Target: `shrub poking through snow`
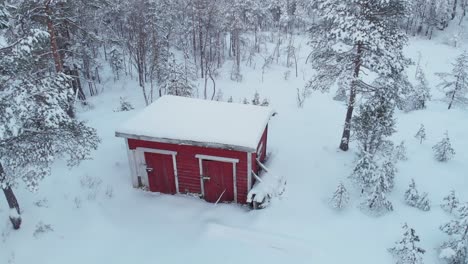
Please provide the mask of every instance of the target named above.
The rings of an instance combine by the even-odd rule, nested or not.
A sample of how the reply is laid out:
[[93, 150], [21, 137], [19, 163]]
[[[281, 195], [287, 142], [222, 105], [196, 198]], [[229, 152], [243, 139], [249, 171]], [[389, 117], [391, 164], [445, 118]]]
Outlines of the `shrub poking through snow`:
[[459, 199], [458, 199], [454, 190], [451, 190], [450, 194], [443, 198], [443, 203], [442, 201], [441, 207], [443, 210], [449, 213], [453, 213], [459, 206]]
[[248, 98], [244, 98], [242, 102], [244, 104], [249, 104], [248, 100], [246, 99]]
[[346, 207], [348, 205], [349, 201], [349, 194], [343, 183], [340, 183], [337, 188], [330, 200], [329, 203], [332, 208], [337, 209], [342, 209]]
[[410, 206], [417, 208], [423, 211], [429, 211], [430, 209], [430, 202], [428, 198], [428, 194], [424, 192], [421, 196], [416, 188], [416, 185], [414, 181], [414, 179], [412, 179], [408, 190], [406, 190], [404, 198], [405, 198], [405, 203]]
[[396, 264], [421, 264], [424, 262], [422, 257], [425, 252], [425, 250], [421, 248], [417, 245], [420, 241], [420, 239], [413, 228], [411, 228], [405, 223], [402, 227], [403, 231], [403, 235], [402, 239], [396, 242], [394, 247], [390, 248], [389, 251], [396, 259]]
[[231, 95], [227, 101], [228, 103], [232, 103], [233, 102], [233, 98]]
[[33, 234], [34, 237], [37, 238], [41, 235], [48, 232], [52, 232], [53, 230], [52, 226], [49, 224], [44, 224], [43, 222], [39, 222], [36, 226], [36, 228]]
[[420, 128], [416, 134], [415, 137], [416, 138], [420, 141], [420, 143], [421, 145], [423, 141], [426, 140], [426, 135], [425, 128], [423, 124], [421, 124]]
[[270, 104], [268, 99], [266, 98], [264, 98], [261, 104], [261, 106], [269, 106], [269, 104]]
[[124, 97], [120, 97], [120, 104], [119, 108], [116, 109], [115, 112], [128, 111], [133, 110], [134, 108], [132, 104]]
[[447, 263], [454, 264], [463, 264], [468, 263], [468, 244], [468, 214], [465, 213], [458, 216], [460, 217], [445, 224], [440, 227], [441, 231], [445, 233], [450, 236], [449, 240], [443, 243], [440, 248], [440, 252], [439, 257], [447, 261]]
[[451, 145], [449, 135], [448, 137], [448, 132], [446, 132], [443, 139], [435, 145], [433, 146], [434, 154], [436, 160], [442, 162], [446, 162], [452, 159], [455, 154], [455, 152]]
[[269, 172], [268, 168], [263, 164], [259, 163], [263, 170], [263, 175], [259, 176], [255, 175], [257, 181], [250, 191], [247, 196], [247, 202], [252, 204], [254, 209], [259, 209], [266, 208], [270, 203], [272, 198], [281, 196], [284, 192], [286, 187], [286, 181], [284, 177], [280, 176], [274, 174]]
[[395, 159], [400, 161], [404, 161], [408, 159], [407, 156], [407, 152], [406, 148], [405, 143], [403, 140], [395, 149]]

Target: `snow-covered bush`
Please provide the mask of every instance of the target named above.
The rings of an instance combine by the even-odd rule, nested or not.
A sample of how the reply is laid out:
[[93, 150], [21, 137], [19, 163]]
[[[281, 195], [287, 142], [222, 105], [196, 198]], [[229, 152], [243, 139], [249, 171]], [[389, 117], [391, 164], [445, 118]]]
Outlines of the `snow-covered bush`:
[[114, 110], [115, 112], [128, 111], [133, 110], [134, 108], [132, 104], [124, 97], [120, 97], [120, 104], [118, 108]]
[[361, 194], [369, 190], [373, 185], [373, 179], [375, 178], [374, 174], [378, 172], [378, 164], [376, 163], [372, 154], [366, 151], [361, 151], [358, 157], [358, 159], [353, 171], [349, 177], [351, 180], [361, 188]]
[[426, 140], [426, 135], [425, 128], [423, 124], [421, 124], [420, 128], [416, 134], [415, 137], [416, 138], [420, 141], [420, 143], [421, 145], [423, 141]]
[[270, 104], [268, 99], [266, 98], [264, 98], [261, 104], [261, 106], [269, 106], [269, 104]]
[[374, 215], [378, 216], [384, 214], [388, 212], [393, 211], [393, 207], [392, 203], [388, 200], [385, 193], [384, 188], [381, 184], [377, 184], [371, 192], [366, 195], [365, 199], [361, 204], [361, 209], [365, 210]]
[[234, 97], [230, 96], [227, 101], [228, 103], [232, 103], [233, 102], [233, 98]]
[[413, 228], [411, 228], [405, 223], [402, 227], [403, 231], [403, 235], [402, 239], [396, 242], [394, 247], [390, 248], [389, 251], [396, 259], [396, 264], [423, 264], [423, 259], [422, 257], [425, 252], [425, 250], [421, 248], [417, 245], [420, 241], [420, 239]]
[[433, 147], [434, 155], [436, 160], [441, 162], [445, 162], [451, 160], [455, 154], [455, 150], [452, 148], [448, 134], [448, 132], [446, 132], [443, 139], [435, 145]]
[[253, 105], [260, 105], [260, 96], [258, 92], [255, 92], [254, 96], [251, 102], [252, 102]]
[[412, 179], [408, 189], [405, 192], [404, 198], [407, 205], [417, 208], [423, 211], [429, 211], [431, 207], [430, 204], [427, 193], [423, 193], [421, 196], [416, 188], [416, 185], [414, 179]]
[[101, 187], [102, 181], [101, 179], [96, 177], [92, 177], [88, 175], [84, 175], [80, 180], [81, 187], [85, 189], [88, 193], [87, 195], [87, 199], [91, 201], [96, 199]]
[[456, 195], [455, 190], [451, 190], [450, 194], [444, 197], [441, 206], [441, 208], [445, 211], [449, 213], [452, 213], [458, 208], [460, 203], [458, 198]]
[[346, 207], [348, 205], [349, 201], [349, 194], [343, 183], [340, 183], [337, 188], [332, 197], [330, 198], [329, 203], [332, 208], [337, 209], [342, 209]]
[[430, 89], [427, 80], [424, 73], [419, 65], [416, 70], [416, 83], [407, 96], [405, 103], [404, 110], [409, 111], [425, 109], [427, 105], [427, 101], [431, 100]]

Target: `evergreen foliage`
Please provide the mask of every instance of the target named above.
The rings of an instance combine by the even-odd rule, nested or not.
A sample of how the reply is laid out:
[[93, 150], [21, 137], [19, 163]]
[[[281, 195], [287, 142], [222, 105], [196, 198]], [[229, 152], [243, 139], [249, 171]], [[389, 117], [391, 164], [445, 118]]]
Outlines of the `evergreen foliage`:
[[403, 235], [402, 239], [396, 242], [394, 247], [390, 248], [389, 251], [396, 259], [396, 264], [423, 264], [423, 255], [426, 251], [418, 246], [420, 239], [413, 228], [411, 228], [405, 223], [402, 227], [403, 231]]
[[452, 148], [448, 134], [448, 132], [446, 132], [443, 139], [435, 145], [432, 148], [434, 152], [434, 156], [437, 161], [442, 162], [446, 162], [452, 159], [455, 154], [455, 150]]
[[421, 145], [423, 141], [426, 140], [426, 135], [425, 128], [423, 124], [421, 124], [420, 128], [416, 134], [415, 137], [416, 138], [420, 141], [420, 143]]
[[346, 207], [348, 205], [349, 201], [349, 194], [343, 183], [340, 183], [334, 193], [329, 202], [333, 209], [342, 209]]

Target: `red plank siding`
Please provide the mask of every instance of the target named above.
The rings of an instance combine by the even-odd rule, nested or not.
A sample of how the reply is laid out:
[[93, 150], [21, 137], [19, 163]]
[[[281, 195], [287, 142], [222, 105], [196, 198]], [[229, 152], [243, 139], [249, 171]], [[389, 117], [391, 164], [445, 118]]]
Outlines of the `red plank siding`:
[[[221, 149], [208, 148], [188, 145], [181, 145], [130, 139], [128, 139], [129, 149], [135, 149], [139, 147], [175, 151], [177, 152], [176, 159], [179, 184], [179, 191], [182, 193], [201, 193], [199, 160], [194, 156], [198, 154], [238, 159], [240, 161], [236, 165], [236, 175], [237, 179], [236, 183], [237, 191], [237, 202], [242, 204], [246, 203], [247, 193], [247, 154], [244, 152]], [[266, 135], [264, 135], [265, 139], [266, 141]]]

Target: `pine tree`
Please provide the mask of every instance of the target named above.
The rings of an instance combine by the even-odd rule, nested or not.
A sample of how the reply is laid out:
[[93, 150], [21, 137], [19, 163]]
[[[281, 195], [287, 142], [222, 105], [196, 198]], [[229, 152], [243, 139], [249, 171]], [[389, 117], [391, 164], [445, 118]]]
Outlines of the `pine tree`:
[[358, 114], [354, 119], [353, 130], [354, 128], [354, 136], [358, 141], [362, 149], [375, 155], [384, 146], [388, 146], [386, 138], [393, 134], [395, 131], [394, 127], [395, 125], [395, 121], [393, 117], [394, 109], [394, 104], [386, 94], [377, 94], [369, 99], [367, 103], [359, 106], [359, 110]]
[[396, 160], [403, 161], [407, 160], [407, 153], [405, 143], [403, 140], [395, 149], [395, 156]]
[[233, 97], [231, 96], [229, 97], [227, 102], [230, 103], [234, 102], [233, 101]]
[[346, 207], [348, 205], [349, 201], [349, 194], [343, 183], [340, 183], [337, 188], [329, 202], [331, 206], [335, 209], [342, 209]]
[[386, 189], [385, 182], [381, 176], [378, 183], [376, 183], [372, 191], [368, 193], [364, 200], [361, 204], [361, 208], [365, 209], [369, 211], [374, 214], [379, 215], [384, 214], [382, 213], [393, 211], [393, 206], [391, 202], [387, 200], [386, 193]]
[[260, 96], [258, 92], [255, 92], [254, 96], [251, 102], [252, 102], [253, 105], [258, 105], [262, 104], [260, 102]]
[[374, 174], [379, 173], [379, 168], [377, 163], [376, 163], [372, 154], [366, 151], [362, 151], [359, 155], [358, 160], [352, 173], [349, 177], [361, 188], [361, 194], [369, 190], [374, 186], [375, 182], [376, 175]]
[[428, 193], [423, 193], [420, 197], [420, 198], [417, 203], [415, 207], [423, 211], [430, 211], [431, 208], [429, 199], [428, 198]]
[[384, 191], [386, 192], [390, 192], [393, 190], [394, 186], [395, 177], [397, 172], [397, 168], [396, 168], [394, 159], [392, 157], [388, 157], [383, 161], [380, 169], [381, 171], [380, 178], [384, 181], [385, 185]]
[[176, 62], [173, 57], [172, 60], [169, 64], [167, 73], [162, 78], [163, 81], [161, 85], [161, 89], [166, 91], [167, 94], [172, 95], [188, 97], [192, 97], [194, 86], [188, 76], [187, 76], [183, 65]]
[[468, 54], [466, 51], [459, 55], [456, 59], [455, 63], [453, 64], [453, 68], [451, 73], [436, 73], [443, 81], [438, 85], [445, 92], [448, 103], [448, 109], [451, 109], [454, 104], [467, 104], [468, 102], [466, 95], [468, 91]]
[[269, 106], [270, 103], [269, 102], [267, 98], [264, 98], [261, 104], [261, 106]]
[[421, 145], [422, 143], [426, 138], [426, 135], [425, 128], [423, 124], [421, 124], [421, 126], [416, 135], [415, 134], [415, 138], [419, 139], [420, 143]]
[[427, 105], [427, 101], [431, 100], [430, 90], [424, 73], [419, 65], [416, 69], [416, 84], [408, 96], [405, 109], [408, 111], [416, 110], [425, 109]]
[[455, 210], [458, 209], [460, 203], [457, 196], [456, 195], [455, 190], [451, 190], [450, 194], [443, 198], [443, 201], [441, 205], [441, 208], [445, 211], [449, 213], [451, 213]]
[[407, 204], [410, 206], [415, 207], [417, 204], [420, 198], [420, 196], [418, 191], [416, 188], [415, 182], [413, 178], [409, 186], [409, 189], [405, 191], [404, 199], [406, 204]]
[[68, 158], [68, 165], [73, 166], [78, 164], [82, 160], [90, 158], [91, 151], [97, 148], [99, 141], [95, 129], [88, 127], [85, 123], [74, 118], [72, 114], [75, 96], [71, 85], [73, 78], [63, 73], [49, 73], [42, 70], [48, 59], [41, 56], [47, 49], [49, 35], [45, 31], [37, 28], [29, 28], [30, 25], [17, 21], [10, 21], [13, 26], [7, 30], [20, 30], [19, 35], [8, 39], [5, 47], [0, 49], [0, 186], [4, 193], [11, 211], [10, 219], [15, 229], [20, 228], [21, 220], [19, 204], [13, 190], [20, 180], [24, 182], [27, 188], [32, 191], [37, 190], [41, 180], [49, 174], [51, 166], [56, 159], [63, 157]]
[[405, 223], [402, 227], [403, 231], [403, 235], [402, 239], [396, 242], [394, 247], [390, 248], [389, 251], [396, 259], [396, 264], [423, 264], [423, 259], [422, 257], [425, 252], [425, 250], [421, 248], [417, 245], [420, 241], [420, 239], [413, 228], [411, 228]]
[[459, 218], [451, 221], [445, 224], [440, 227], [441, 231], [445, 233], [450, 236], [450, 239], [442, 244], [440, 248], [440, 252], [439, 257], [445, 260], [449, 263], [454, 264], [462, 263], [463, 264], [468, 262], [468, 214], [461, 214]]
[[446, 162], [452, 159], [455, 154], [455, 152], [451, 145], [449, 135], [448, 137], [448, 132], [446, 132], [444, 138], [439, 142], [435, 145], [433, 147], [434, 155], [436, 160], [442, 162]]
[[[409, 63], [403, 53], [403, 48], [407, 43], [407, 36], [402, 32], [398, 22], [402, 20], [409, 12], [409, 6], [405, 0], [319, 0], [314, 3], [318, 17], [315, 24], [310, 31], [313, 51], [310, 56], [313, 68], [317, 71], [306, 87], [313, 90], [328, 91], [337, 81], [343, 84], [349, 95], [348, 105], [343, 132], [340, 142], [340, 149], [348, 151], [351, 132], [353, 112], [356, 105], [356, 98], [359, 92], [364, 92], [381, 88], [387, 90], [393, 90], [399, 95], [398, 89], [402, 89], [403, 83], [408, 84], [405, 70]], [[363, 78], [364, 73], [372, 72], [377, 78], [384, 78], [387, 82], [366, 82], [369, 78]]]

